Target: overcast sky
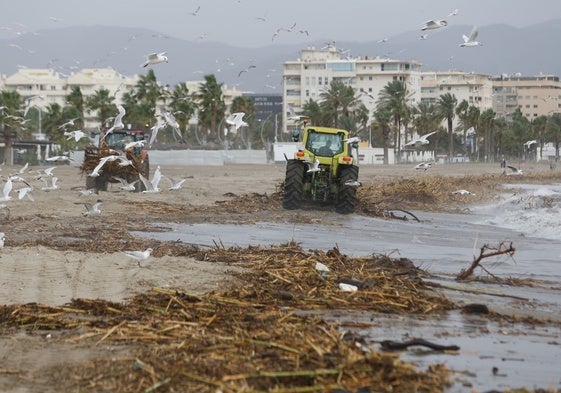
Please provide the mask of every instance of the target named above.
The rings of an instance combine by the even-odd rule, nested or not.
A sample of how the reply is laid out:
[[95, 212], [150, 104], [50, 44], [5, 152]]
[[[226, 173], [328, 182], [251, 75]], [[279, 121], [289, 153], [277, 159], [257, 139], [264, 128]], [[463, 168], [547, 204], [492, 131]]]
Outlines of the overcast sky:
[[[417, 30], [429, 19], [447, 19], [449, 24], [483, 26], [498, 23], [521, 27], [553, 19], [561, 19], [561, 0], [347, 0], [179, 0], [27, 0], [3, 0], [0, 16], [0, 38], [12, 38], [20, 33], [60, 27], [103, 25], [135, 27], [144, 27], [175, 37], [194, 41], [201, 40], [221, 42], [236, 46], [257, 47], [274, 44], [305, 43], [322, 39], [336, 41], [368, 41], [382, 39], [400, 33]], [[458, 15], [447, 16], [457, 9]], [[275, 34], [280, 27], [291, 31], [282, 30]]]

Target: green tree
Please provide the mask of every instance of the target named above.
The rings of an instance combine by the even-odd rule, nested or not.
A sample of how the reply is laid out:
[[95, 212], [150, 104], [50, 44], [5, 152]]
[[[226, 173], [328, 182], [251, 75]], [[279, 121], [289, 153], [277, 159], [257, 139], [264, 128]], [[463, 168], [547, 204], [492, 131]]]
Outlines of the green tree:
[[561, 142], [561, 113], [555, 113], [548, 117], [546, 128], [546, 138], [548, 142], [553, 143], [555, 150], [555, 162], [559, 161], [559, 153]]
[[437, 104], [437, 112], [439, 113], [439, 117], [443, 120], [446, 120], [448, 135], [449, 133], [449, 160], [451, 161], [454, 156], [454, 135], [453, 122], [455, 115], [455, 111], [457, 103], [457, 99], [454, 94], [449, 93], [445, 93], [439, 97]]
[[469, 105], [468, 101], [464, 99], [460, 102], [456, 108], [455, 112], [458, 117], [459, 121], [459, 128], [462, 130], [463, 138], [464, 154], [467, 155], [468, 154], [467, 147], [468, 146], [467, 141], [467, 131], [470, 127], [469, 126]]
[[323, 119], [324, 116], [321, 109], [320, 104], [316, 101], [310, 98], [304, 104], [302, 108], [302, 115], [307, 117], [309, 121], [309, 124], [315, 125], [319, 125], [324, 124]]
[[493, 139], [494, 123], [496, 114], [490, 107], [481, 113], [480, 122], [480, 126], [484, 132], [484, 157], [486, 162], [494, 161], [495, 157], [495, 152], [492, 148], [494, 144]]
[[177, 121], [184, 139], [189, 141], [194, 142], [194, 135], [189, 135], [187, 131], [189, 120], [193, 117], [197, 110], [197, 105], [192, 94], [190, 92], [186, 84], [183, 81], [175, 86], [169, 98], [169, 106]]
[[89, 97], [86, 101], [86, 108], [93, 111], [97, 111], [97, 118], [102, 128], [110, 126], [109, 119], [110, 115], [112, 117], [118, 113], [118, 109], [114, 103], [114, 97], [110, 95], [109, 90], [101, 88], [101, 89], [95, 91], [93, 95]]
[[22, 124], [23, 118], [19, 117], [19, 112], [24, 103], [22, 97], [15, 91], [3, 91], [0, 91], [0, 118], [0, 126], [5, 146], [4, 149], [4, 157], [3, 162], [11, 165], [13, 162], [12, 150], [13, 140], [22, 129]]
[[[385, 107], [381, 106], [374, 113], [374, 117], [375, 121], [373, 125], [374, 129], [380, 130], [381, 136], [381, 141], [383, 149], [383, 162], [385, 165], [389, 164], [389, 158], [388, 151], [390, 139], [390, 134], [391, 130], [390, 125], [392, 121], [392, 114], [390, 110]], [[374, 142], [372, 144], [374, 147]]]
[[355, 90], [350, 86], [345, 85], [340, 79], [335, 79], [331, 81], [328, 89], [324, 91], [320, 94], [320, 106], [328, 121], [327, 125], [333, 127], [339, 127], [339, 115], [349, 116], [351, 110], [357, 101], [355, 94]]
[[226, 106], [224, 102], [222, 90], [223, 83], [218, 83], [214, 74], [210, 74], [204, 76], [205, 82], [200, 85], [198, 90], [195, 94], [195, 98], [200, 109], [198, 114], [199, 124], [210, 138], [216, 141], [220, 141], [218, 126], [221, 121], [225, 116]]
[[75, 129], [84, 129], [84, 119], [85, 101], [83, 95], [79, 86], [74, 86], [71, 91], [66, 97], [67, 106], [65, 106], [64, 115], [65, 121], [68, 121], [75, 118]]
[[[408, 106], [408, 102], [411, 96], [404, 81], [394, 80], [391, 81], [379, 92], [377, 106], [377, 110], [386, 110], [390, 112], [393, 120], [394, 132], [394, 150], [397, 150], [396, 153], [401, 150], [401, 133], [403, 118], [407, 116]], [[396, 156], [399, 161], [399, 156], [397, 153]]]

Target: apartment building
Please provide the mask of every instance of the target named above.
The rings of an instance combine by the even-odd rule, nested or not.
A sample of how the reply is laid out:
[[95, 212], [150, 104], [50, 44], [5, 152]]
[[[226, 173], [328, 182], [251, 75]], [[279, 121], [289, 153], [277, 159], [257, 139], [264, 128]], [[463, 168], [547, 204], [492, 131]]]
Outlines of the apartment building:
[[406, 82], [411, 98], [412, 105], [421, 101], [421, 64], [414, 61], [405, 61], [376, 57], [344, 57], [341, 52], [333, 45], [329, 45], [324, 48], [318, 49], [311, 47], [301, 50], [300, 57], [296, 60], [283, 62], [283, 122], [284, 132], [288, 132], [288, 128], [295, 125], [288, 122], [287, 114], [293, 111], [297, 113], [301, 111], [305, 103], [309, 100], [321, 101], [321, 93], [327, 89], [333, 80], [340, 80], [361, 93], [360, 99], [370, 112], [374, 111], [379, 92], [391, 81], [398, 80]]
[[508, 120], [512, 120], [512, 115], [517, 108], [521, 111], [522, 115], [531, 121], [540, 116], [548, 116], [554, 113], [561, 113], [561, 84], [558, 76], [551, 75], [529, 76], [523, 76], [519, 74], [513, 75], [503, 75], [491, 78], [493, 85], [493, 110], [497, 113], [497, 117], [502, 117]]

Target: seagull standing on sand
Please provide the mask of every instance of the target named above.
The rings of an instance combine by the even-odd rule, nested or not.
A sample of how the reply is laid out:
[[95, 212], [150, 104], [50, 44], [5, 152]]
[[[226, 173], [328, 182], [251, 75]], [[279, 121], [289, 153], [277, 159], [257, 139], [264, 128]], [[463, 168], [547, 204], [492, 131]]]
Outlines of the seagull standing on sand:
[[145, 67], [149, 65], [153, 65], [163, 63], [168, 63], [168, 57], [166, 56], [167, 52], [161, 52], [159, 53], [152, 53], [147, 55], [147, 58], [145, 62], [140, 66]]
[[464, 34], [462, 37], [464, 42], [459, 45], [461, 47], [469, 47], [482, 46], [483, 44], [478, 41], [476, 41], [476, 39], [478, 35], [478, 31], [476, 26], [474, 26], [471, 32], [469, 37]]
[[152, 248], [148, 248], [144, 251], [123, 251], [125, 255], [126, 255], [131, 258], [137, 260], [137, 263], [139, 267], [141, 267], [140, 262], [149, 258], [153, 250]]

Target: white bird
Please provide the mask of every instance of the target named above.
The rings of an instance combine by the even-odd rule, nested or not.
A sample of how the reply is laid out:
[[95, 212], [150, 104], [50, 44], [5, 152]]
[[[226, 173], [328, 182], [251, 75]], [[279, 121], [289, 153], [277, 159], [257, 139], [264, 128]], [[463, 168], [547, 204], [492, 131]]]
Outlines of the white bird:
[[478, 31], [476, 26], [474, 26], [471, 32], [469, 37], [464, 34], [462, 37], [464, 42], [459, 45], [461, 47], [469, 47], [482, 46], [483, 44], [478, 41], [476, 41], [476, 39], [478, 35]]
[[155, 126], [151, 127], [151, 131], [152, 131], [149, 142], [149, 146], [151, 146], [156, 139], [158, 132], [162, 127], [166, 126], [167, 123], [165, 122], [158, 122]]
[[115, 116], [114, 123], [112, 127], [106, 132], [104, 137], [111, 133], [115, 130], [123, 129], [125, 127], [123, 122], [122, 120], [126, 112], [125, 108], [121, 105], [119, 105], [118, 108], [119, 113]]
[[57, 168], [55, 167], [50, 167], [37, 172], [37, 177], [36, 175], [35, 180], [38, 180], [45, 177], [52, 177], [53, 175], [53, 170]]
[[175, 116], [170, 112], [166, 111], [163, 115], [164, 115], [165, 122], [173, 128], [176, 133], [177, 133], [181, 140], [183, 140], [183, 137], [181, 133], [179, 124], [175, 118]]
[[162, 191], [158, 188], [158, 186], [162, 176], [161, 173], [160, 167], [158, 166], [155, 172], [151, 181], [149, 181], [146, 177], [139, 173], [139, 177], [143, 184], [145, 188], [146, 189], [141, 192], [146, 193], [154, 193]]
[[8, 201], [12, 199], [13, 198], [9, 195], [12, 190], [13, 186], [13, 183], [11, 177], [8, 177], [5, 184], [3, 188], [2, 196], [0, 199], [0, 201]]
[[230, 124], [235, 126], [236, 130], [240, 128], [242, 126], [248, 126], [248, 124], [244, 121], [243, 120], [243, 116], [246, 114], [243, 112], [237, 112], [232, 114], [226, 119], [226, 123]]
[[537, 144], [537, 140], [532, 140], [525, 142], [524, 145], [526, 148], [530, 148], [532, 144]]
[[80, 130], [74, 130], [76, 131], [64, 132], [64, 136], [68, 137], [65, 139], [69, 140], [74, 138], [77, 143], [80, 139], [81, 139], [86, 136], [84, 132]]
[[182, 184], [187, 180], [184, 178], [178, 181], [176, 181], [172, 178], [168, 176], [163, 175], [171, 184], [169, 188], [167, 189], [170, 191], [178, 190], [182, 188]]
[[460, 190], [453, 191], [452, 194], [461, 195], [475, 195], [475, 194], [467, 190], [463, 189], [458, 189]]
[[116, 155], [110, 155], [101, 158], [98, 164], [88, 176], [93, 177], [97, 177], [100, 175], [99, 172], [104, 165], [109, 161], [114, 161], [120, 158]]
[[159, 53], [152, 53], [147, 55], [147, 58], [145, 62], [140, 66], [145, 67], [149, 65], [153, 65], [161, 63], [168, 63], [168, 58], [166, 55], [167, 52], [161, 52]]
[[88, 196], [92, 195], [98, 192], [94, 189], [80, 189], [79, 192], [79, 196]]
[[69, 156], [63, 155], [59, 155], [61, 156], [54, 156], [45, 158], [46, 161], [55, 162], [63, 162], [70, 161], [72, 160]]
[[430, 30], [434, 30], [443, 27], [447, 26], [448, 24], [446, 20], [430, 20], [426, 22], [425, 22], [424, 26], [420, 29], [423, 31]]
[[98, 199], [93, 205], [86, 203], [84, 205], [86, 209], [86, 211], [82, 213], [84, 214], [82, 215], [86, 216], [98, 215], [102, 213], [101, 212], [100, 207], [102, 203], [102, 201]]
[[419, 39], [424, 40], [428, 39], [428, 34], [423, 34], [419, 36]]
[[153, 249], [149, 247], [144, 251], [123, 251], [124, 254], [133, 259], [137, 260], [137, 263], [140, 268], [140, 261], [147, 260], [150, 256], [153, 250]]
[[146, 141], [144, 140], [137, 140], [139, 141], [134, 141], [127, 143], [124, 147], [124, 149], [125, 151], [131, 148], [139, 147], [143, 147], [145, 145]]
[[64, 123], [57, 127], [59, 129], [64, 129], [68, 126], [74, 126], [76, 120], [80, 119], [78, 118], [74, 118]]
[[506, 166], [512, 171], [507, 175], [523, 175], [523, 170], [515, 167], [513, 166]]
[[405, 144], [404, 147], [412, 146], [416, 146], [417, 147], [422, 145], [429, 144], [429, 140], [427, 138], [432, 135], [436, 133], [438, 131], [434, 131], [423, 135], [417, 139], [411, 141]]
[[455, 8], [457, 9], [454, 9], [450, 14], [449, 12], [448, 17], [457, 16], [459, 12], [459, 9]]
[[425, 171], [432, 167], [432, 163], [428, 162], [422, 162], [418, 164], [413, 168], [416, 170], [423, 169]]
[[27, 169], [29, 165], [29, 164], [27, 161], [26, 163], [23, 167], [18, 170], [19, 175], [20, 174], [23, 174]]
[[356, 143], [360, 142], [360, 137], [353, 137], [346, 139], [343, 141], [347, 143], [347, 144], [351, 144], [356, 142]]
[[5, 239], [5, 234], [4, 232], [0, 232], [0, 248], [3, 248], [4, 247]]
[[307, 162], [309, 168], [306, 173], [311, 173], [318, 172], [322, 169], [319, 167], [320, 161], [319, 163], [319, 159], [316, 158], [316, 159], [313, 163]]
[[31, 193], [33, 189], [32, 187], [24, 187], [17, 190], [18, 192], [18, 199], [21, 200], [25, 197], [27, 196], [29, 200], [34, 201], [34, 199], [32, 193]]
[[61, 188], [59, 187], [61, 186], [57, 185], [58, 178], [53, 176], [53, 177], [49, 178], [51, 179], [51, 184], [49, 185], [45, 179], [43, 179], [45, 182], [45, 186], [41, 188], [41, 190], [46, 191], [51, 191], [56, 190]]
[[136, 189], [136, 185], [140, 180], [138, 179], [130, 183], [125, 179], [119, 177], [115, 177], [115, 175], [113, 178], [121, 183], [121, 186], [119, 186], [119, 189], [126, 191], [135, 191]]

